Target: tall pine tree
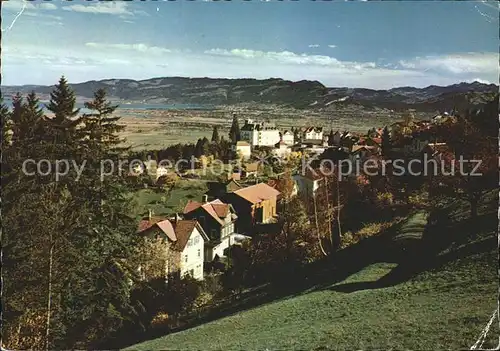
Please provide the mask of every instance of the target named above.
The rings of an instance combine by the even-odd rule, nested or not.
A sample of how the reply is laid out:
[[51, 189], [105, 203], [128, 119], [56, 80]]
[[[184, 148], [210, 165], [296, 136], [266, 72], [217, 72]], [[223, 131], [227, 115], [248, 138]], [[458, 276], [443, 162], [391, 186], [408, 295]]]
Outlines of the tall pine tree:
[[389, 131], [386, 125], [383, 130], [381, 144], [382, 142], [381, 148], [383, 157], [384, 156], [388, 156], [390, 152], [391, 146], [391, 139]]
[[239, 125], [238, 120], [236, 114], [233, 114], [233, 118], [231, 127], [229, 132], [229, 136], [230, 140], [234, 143], [241, 140], [241, 134]]
[[218, 143], [219, 141], [218, 127], [214, 125], [213, 130], [211, 141], [215, 143]]

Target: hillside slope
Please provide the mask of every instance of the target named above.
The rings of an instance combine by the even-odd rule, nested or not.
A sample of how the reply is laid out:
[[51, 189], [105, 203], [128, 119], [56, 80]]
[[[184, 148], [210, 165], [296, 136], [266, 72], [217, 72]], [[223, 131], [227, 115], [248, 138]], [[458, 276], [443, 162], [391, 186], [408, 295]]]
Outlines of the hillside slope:
[[[239, 104], [268, 104], [298, 108], [306, 108], [333, 111], [339, 106], [352, 105], [370, 109], [377, 108], [388, 109], [397, 111], [411, 109], [424, 112], [433, 112], [437, 110], [449, 109], [462, 103], [469, 93], [486, 94], [498, 92], [498, 86], [492, 84], [488, 85], [476, 82], [472, 83], [462, 83], [444, 87], [434, 86], [423, 88], [404, 87], [387, 90], [378, 90], [358, 88], [328, 88], [319, 82], [305, 80], [296, 82], [275, 78], [262, 80], [254, 79], [185, 78], [181, 77], [162, 77], [138, 81], [127, 79], [110, 79], [71, 84], [77, 95], [83, 98], [92, 98], [95, 91], [103, 87], [114, 100], [167, 104], [234, 105]], [[40, 86], [26, 85], [24, 86], [2, 86], [2, 93], [8, 96], [18, 92], [27, 93], [33, 90], [46, 99], [54, 86]]]
[[[336, 282], [326, 277], [311, 288], [184, 331], [132, 346], [129, 350], [150, 350], [155, 349], [174, 350], [271, 350], [284, 349], [291, 350], [368, 349], [469, 349], [477, 339], [497, 305], [498, 287], [496, 237], [497, 224], [496, 213], [496, 195], [492, 194], [483, 205], [482, 214], [477, 223], [470, 223], [465, 217], [467, 209], [464, 203], [448, 207], [449, 222], [443, 222], [424, 235], [422, 253], [412, 257], [422, 262], [419, 271], [409, 275], [404, 273], [405, 261], [397, 262], [382, 259], [367, 265], [340, 282]], [[496, 321], [490, 330], [487, 340], [483, 346], [489, 348], [496, 346], [500, 330]], [[419, 228], [410, 219], [409, 223], [412, 230]]]

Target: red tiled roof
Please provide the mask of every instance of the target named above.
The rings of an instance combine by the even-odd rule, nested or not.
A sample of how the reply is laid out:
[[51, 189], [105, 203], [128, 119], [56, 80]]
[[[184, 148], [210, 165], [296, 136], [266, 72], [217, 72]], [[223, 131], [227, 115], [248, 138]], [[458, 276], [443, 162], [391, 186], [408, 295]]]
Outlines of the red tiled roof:
[[167, 219], [158, 217], [154, 217], [150, 219], [144, 219], [139, 222], [137, 233], [142, 233], [156, 226], [172, 241], [176, 242], [176, 235], [174, 231], [171, 222]]
[[181, 251], [185, 248], [191, 234], [196, 226], [197, 220], [179, 220], [175, 222], [174, 228], [177, 240], [174, 246], [175, 249]]
[[229, 206], [226, 204], [211, 204], [211, 205], [218, 216], [220, 218], [225, 218], [227, 215], [229, 211]]
[[237, 195], [248, 201], [253, 204], [260, 203], [258, 202], [276, 197], [281, 193], [275, 189], [264, 183], [260, 183], [255, 185], [240, 189], [233, 193]]
[[[145, 232], [155, 226], [159, 228], [174, 244], [173, 246], [174, 250], [183, 251], [188, 241], [190, 236], [197, 224], [197, 220], [179, 220], [173, 221], [167, 219], [161, 220], [157, 218], [149, 220], [142, 220], [139, 225], [139, 233]], [[202, 229], [200, 228], [202, 235], [204, 235]]]
[[198, 208], [203, 205], [200, 202], [189, 200], [185, 207], [184, 208], [183, 213], [186, 214]]
[[175, 242], [177, 240], [177, 236], [175, 232], [174, 228], [171, 222], [172, 221], [166, 220], [159, 222], [156, 224], [167, 236], [170, 240]]
[[198, 203], [200, 202], [192, 201], [188, 202], [188, 203], [184, 209], [184, 214], [186, 214], [197, 209], [201, 207], [220, 224], [224, 224], [222, 219], [226, 217], [229, 212], [229, 205], [222, 202], [218, 199], [204, 204]]
[[137, 231], [137, 233], [143, 232], [144, 231], [155, 225], [157, 223], [161, 221], [165, 220], [165, 218], [157, 217], [153, 217], [150, 219], [142, 219], [139, 223]]

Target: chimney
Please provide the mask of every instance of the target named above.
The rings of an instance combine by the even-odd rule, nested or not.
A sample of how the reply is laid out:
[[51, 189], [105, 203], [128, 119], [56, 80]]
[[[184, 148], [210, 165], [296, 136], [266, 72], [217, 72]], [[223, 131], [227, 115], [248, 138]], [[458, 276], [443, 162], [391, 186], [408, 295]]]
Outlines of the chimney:
[[174, 219], [174, 223], [177, 224], [177, 222], [181, 220], [181, 218], [177, 212], [176, 211]]
[[202, 203], [205, 204], [208, 202], [208, 195], [204, 194], [202, 196]]

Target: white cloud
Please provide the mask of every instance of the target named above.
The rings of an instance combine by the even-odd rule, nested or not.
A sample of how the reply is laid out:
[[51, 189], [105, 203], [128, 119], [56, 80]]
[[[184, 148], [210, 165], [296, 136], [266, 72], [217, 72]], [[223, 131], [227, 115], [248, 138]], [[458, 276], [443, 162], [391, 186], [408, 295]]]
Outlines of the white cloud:
[[415, 68], [405, 68], [398, 62], [385, 61], [377, 63], [369, 62], [343, 61], [331, 56], [302, 54], [286, 51], [277, 52], [246, 49], [214, 49], [203, 52], [192, 52], [148, 45], [144, 43], [124, 44], [87, 43], [86, 45], [75, 45], [70, 47], [11, 45], [5, 47], [3, 53], [4, 84], [53, 84], [63, 72], [72, 82], [116, 78], [144, 79], [157, 76], [172, 76], [230, 78], [253, 78], [262, 79], [277, 77], [294, 81], [303, 80], [317, 80], [328, 86], [361, 87], [379, 89], [391, 88], [397, 86], [409, 86], [448, 85], [463, 81], [496, 81], [498, 73], [491, 74], [473, 73], [454, 74], [447, 70], [438, 68], [431, 70], [422, 67], [421, 59], [413, 58], [401, 62]]
[[321, 45], [315, 44], [311, 44], [307, 47], [312, 48], [317, 48]]
[[456, 75], [464, 74], [481, 73], [489, 74], [493, 72], [498, 72], [498, 62], [499, 58], [498, 53], [461, 53], [459, 54], [455, 54], [436, 56], [417, 57], [411, 60], [403, 60], [399, 61], [400, 66], [407, 69], [425, 70], [433, 70], [445, 72]]
[[38, 17], [45, 18], [53, 20], [62, 21], [62, 17], [60, 16], [50, 14], [42, 13], [38, 11], [36, 12], [26, 12], [22, 15], [25, 16], [34, 17]]
[[165, 48], [154, 46], [149, 46], [143, 43], [131, 44], [124, 44], [120, 43], [116, 44], [109, 44], [101, 43], [89, 42], [85, 44], [85, 46], [94, 48], [103, 49], [108, 49], [136, 51], [136, 52], [152, 54], [170, 53], [172, 50]]
[[473, 78], [475, 79], [471, 79], [467, 80], [467, 83], [471, 83], [478, 82], [484, 84], [492, 84], [492, 82], [490, 82], [490, 81], [479, 78]]
[[21, 11], [24, 6], [25, 11], [42, 10], [56, 10], [57, 6], [51, 3], [37, 3], [32, 1], [14, 0], [2, 1], [2, 10]]
[[327, 46], [330, 48], [336, 48], [337, 46], [333, 44], [331, 44]]
[[253, 59], [263, 61], [272, 61], [281, 64], [307, 65], [322, 66], [327, 66], [337, 68], [342, 68], [358, 70], [366, 68], [375, 68], [376, 64], [372, 62], [358, 62], [340, 61], [333, 57], [322, 55], [297, 54], [289, 51], [275, 52], [268, 52], [245, 49], [234, 49], [230, 50], [220, 49], [213, 49], [205, 51], [205, 54], [232, 57], [244, 59]]
[[70, 11], [88, 13], [102, 14], [119, 15], [133, 15], [133, 12], [128, 9], [128, 3], [121, 1], [110, 1], [105, 2], [100, 2], [87, 5], [78, 4], [66, 6], [63, 7], [63, 10]]
[[40, 9], [51, 10], [56, 10], [57, 8], [57, 6], [51, 3], [43, 3], [38, 6]]

